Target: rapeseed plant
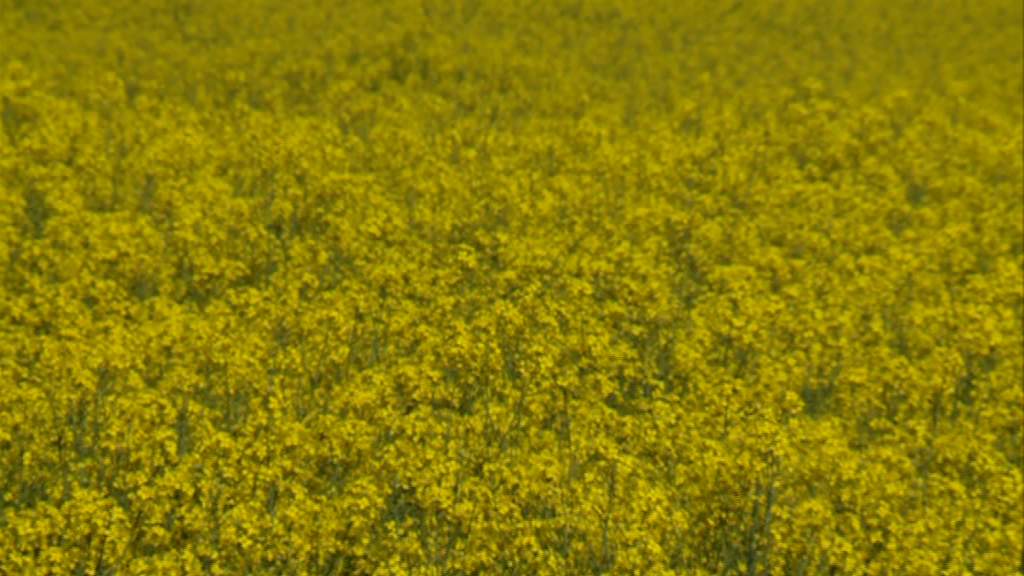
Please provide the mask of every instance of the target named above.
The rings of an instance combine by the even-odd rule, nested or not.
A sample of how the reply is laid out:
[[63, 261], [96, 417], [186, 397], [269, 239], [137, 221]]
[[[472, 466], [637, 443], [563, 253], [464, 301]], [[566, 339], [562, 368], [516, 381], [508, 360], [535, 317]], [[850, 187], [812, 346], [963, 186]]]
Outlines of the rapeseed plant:
[[1023, 571], [1024, 185], [1021, 6], [993, 0], [953, 4], [871, 0], [850, 8], [818, 2], [457, 2], [394, 0], [338, 8], [320, 0], [288, 3], [85, 2], [75, 7], [0, 1], [0, 500], [0, 574], [1019, 574]]

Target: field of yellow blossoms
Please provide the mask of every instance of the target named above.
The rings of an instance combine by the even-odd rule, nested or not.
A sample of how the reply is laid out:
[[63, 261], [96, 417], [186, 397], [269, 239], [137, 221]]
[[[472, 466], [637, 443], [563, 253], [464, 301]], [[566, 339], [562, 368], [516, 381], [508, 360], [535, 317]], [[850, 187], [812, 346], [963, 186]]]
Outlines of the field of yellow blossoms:
[[1024, 17], [1019, 0], [386, 0], [143, 0], [0, 0], [0, 575], [795, 575], [1007, 575], [1024, 573], [1024, 207]]

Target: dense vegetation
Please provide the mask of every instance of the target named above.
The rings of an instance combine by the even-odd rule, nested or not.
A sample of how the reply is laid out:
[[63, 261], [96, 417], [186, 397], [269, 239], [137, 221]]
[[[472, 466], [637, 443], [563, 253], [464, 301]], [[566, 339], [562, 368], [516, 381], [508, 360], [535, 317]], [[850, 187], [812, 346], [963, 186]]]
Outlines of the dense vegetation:
[[530, 574], [860, 575], [1022, 574], [1024, 233], [1022, 5], [1019, 1], [605, 0], [227, 1], [0, 1], [0, 574]]

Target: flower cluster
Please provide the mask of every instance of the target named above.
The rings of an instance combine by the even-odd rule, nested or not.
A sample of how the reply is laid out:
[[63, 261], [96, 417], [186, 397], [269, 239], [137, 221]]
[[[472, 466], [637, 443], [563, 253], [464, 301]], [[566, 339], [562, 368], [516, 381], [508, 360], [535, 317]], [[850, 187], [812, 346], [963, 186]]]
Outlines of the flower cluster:
[[586, 0], [391, 0], [380, 2], [178, 0], [47, 2], [0, 1], [0, 542], [0, 574], [313, 574], [398, 575], [724, 574], [1009, 575], [1024, 572], [1024, 117], [1022, 4], [997, 0], [957, 2], [780, 0]]

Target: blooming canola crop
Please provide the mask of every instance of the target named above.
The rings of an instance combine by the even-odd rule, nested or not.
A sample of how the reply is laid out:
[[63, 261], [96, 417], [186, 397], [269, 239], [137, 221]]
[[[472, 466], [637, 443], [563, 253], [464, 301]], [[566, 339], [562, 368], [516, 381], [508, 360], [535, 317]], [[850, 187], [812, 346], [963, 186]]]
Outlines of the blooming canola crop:
[[0, 574], [575, 575], [589, 574], [700, 575], [1007, 575], [1024, 573], [1024, 325], [1024, 19], [1021, 2], [711, 0], [389, 0], [378, 2], [175, 0], [0, 1]]

